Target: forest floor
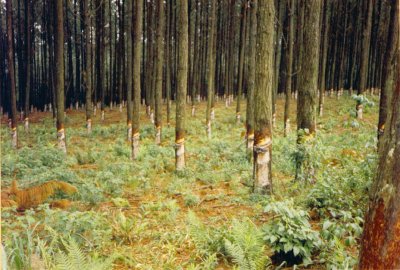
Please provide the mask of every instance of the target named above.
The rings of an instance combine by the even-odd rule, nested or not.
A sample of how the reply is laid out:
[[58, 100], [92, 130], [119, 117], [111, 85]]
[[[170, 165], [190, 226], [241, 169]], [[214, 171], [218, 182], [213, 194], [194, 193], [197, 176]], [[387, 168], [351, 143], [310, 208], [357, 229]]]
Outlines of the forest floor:
[[[73, 197], [57, 193], [56, 198], [70, 199], [72, 203], [68, 209], [57, 209], [44, 205], [21, 213], [12, 208], [2, 208], [2, 237], [7, 253], [11, 269], [62, 269], [73, 264], [80, 269], [119, 269], [252, 269], [262, 269], [266, 264], [273, 268], [280, 264], [283, 258], [289, 262], [285, 267], [294, 262], [307, 269], [340, 268], [351, 268], [355, 265], [369, 185], [374, 175], [376, 152], [377, 97], [367, 97], [376, 104], [365, 107], [364, 120], [355, 120], [354, 115], [355, 101], [346, 95], [339, 98], [326, 96], [324, 116], [317, 119], [318, 131], [316, 139], [301, 154], [311, 157], [308, 165], [312, 169], [315, 182], [294, 181], [295, 169], [294, 157], [299, 154], [296, 147], [296, 131], [292, 131], [288, 137], [283, 137], [283, 98], [277, 100], [277, 123], [273, 133], [273, 162], [272, 167], [274, 194], [270, 196], [252, 194], [252, 166], [245, 148], [244, 113], [241, 125], [235, 122], [235, 103], [226, 109], [223, 101], [217, 101], [211, 139], [207, 139], [205, 128], [205, 102], [199, 104], [195, 117], [190, 116], [191, 108], [187, 107], [187, 133], [185, 141], [186, 155], [186, 169], [180, 173], [174, 171], [174, 103], [170, 128], [164, 122], [161, 147], [154, 144], [154, 129], [142, 107], [140, 152], [137, 160], [131, 162], [129, 145], [126, 139], [126, 109], [121, 113], [117, 108], [106, 110], [104, 123], [100, 119], [99, 112], [93, 120], [93, 131], [89, 136], [86, 131], [84, 111], [67, 110], [66, 129], [68, 155], [64, 155], [57, 149], [54, 122], [50, 113], [33, 113], [29, 134], [19, 127], [19, 150], [12, 150], [7, 125], [1, 127], [2, 144], [1, 149], [2, 190], [8, 187], [14, 178], [21, 189], [55, 179], [70, 183], [79, 189]], [[295, 102], [292, 98], [291, 117], [292, 128], [295, 129]], [[241, 111], [245, 112], [245, 101]]]

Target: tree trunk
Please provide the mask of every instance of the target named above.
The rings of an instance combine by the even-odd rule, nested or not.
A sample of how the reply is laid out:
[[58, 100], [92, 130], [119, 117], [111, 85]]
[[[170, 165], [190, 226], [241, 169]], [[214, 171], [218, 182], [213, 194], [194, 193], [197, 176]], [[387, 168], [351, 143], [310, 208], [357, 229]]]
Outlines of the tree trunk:
[[244, 55], [245, 50], [246, 32], [246, 22], [247, 4], [248, 6], [247, 1], [246, 1], [242, 3], [241, 21], [240, 26], [240, 34], [239, 51], [239, 55], [238, 66], [239, 64], [238, 73], [238, 91], [237, 98], [236, 115], [236, 119], [239, 124], [240, 122], [240, 105], [242, 92], [243, 80]]
[[17, 121], [16, 88], [15, 79], [14, 56], [13, 32], [12, 19], [12, 0], [6, 0], [6, 10], [7, 32], [7, 60], [9, 73], [10, 91], [10, 99], [11, 105], [10, 103], [11, 111], [11, 131], [12, 147], [16, 149], [18, 145], [17, 134]]
[[[392, 98], [388, 104], [388, 111], [387, 124], [381, 142], [381, 146], [379, 150], [379, 159], [377, 173], [371, 190], [369, 204], [365, 219], [364, 231], [361, 240], [361, 245], [359, 261], [359, 269], [400, 269], [400, 201], [398, 198], [400, 194], [400, 128], [400, 79], [397, 75], [396, 87], [394, 84], [390, 90]], [[398, 14], [398, 1], [393, 1], [397, 3], [395, 6]], [[399, 56], [397, 56], [395, 60], [399, 66]], [[399, 24], [397, 19], [396, 24]]]
[[[26, 74], [25, 83], [25, 102], [24, 111], [25, 115], [24, 124], [25, 130], [28, 131], [29, 129], [29, 114], [30, 96], [31, 76], [32, 64], [31, 66], [32, 60], [32, 55], [31, 32], [31, 9], [32, 5], [30, 0], [25, 0], [25, 56], [25, 76]], [[23, 63], [18, 63], [21, 64]]]
[[143, 4], [143, 0], [135, 0], [135, 14], [133, 42], [133, 100], [133, 106], [134, 108], [132, 118], [133, 125], [132, 126], [132, 158], [135, 159], [137, 158], [139, 151], [139, 134], [140, 112], [141, 84], [141, 79], [140, 75], [141, 69], [141, 63], [142, 43], [141, 39], [142, 35]]
[[252, 0], [250, 4], [249, 17], [250, 15], [250, 41], [249, 46], [250, 50], [249, 55], [248, 85], [247, 101], [246, 116], [246, 130], [247, 146], [248, 152], [252, 152], [254, 143], [254, 102], [255, 80], [255, 73], [256, 53], [255, 53], [257, 33], [257, 0]]
[[288, 28], [288, 35], [286, 46], [286, 50], [285, 57], [287, 57], [286, 78], [285, 100], [284, 117], [284, 136], [286, 137], [290, 131], [290, 120], [289, 116], [290, 112], [290, 101], [292, 89], [292, 76], [293, 54], [294, 30], [294, 19], [295, 5], [294, 0], [288, 0], [288, 23], [287, 22]]
[[207, 51], [208, 49], [207, 56], [208, 56], [207, 61], [208, 66], [207, 81], [207, 99], [206, 122], [206, 129], [208, 138], [211, 138], [211, 124], [212, 114], [211, 116], [212, 110], [212, 102], [214, 87], [215, 63], [213, 56], [214, 54], [214, 40], [213, 42], [214, 37], [215, 21], [216, 17], [215, 12], [216, 6], [215, 1], [211, 1], [209, 16], [208, 27], [208, 44]]
[[[96, 94], [100, 94], [101, 110], [101, 120], [104, 120], [104, 114], [105, 116], [104, 107], [104, 102], [105, 88], [103, 84], [104, 70], [104, 64], [105, 66], [104, 59], [105, 61], [104, 54], [104, 0], [96, 0], [96, 41], [96, 54], [95, 58], [96, 62]], [[95, 98], [95, 105], [97, 105], [98, 100]]]
[[56, 71], [55, 82], [55, 86], [57, 93], [57, 131], [58, 145], [61, 150], [66, 153], [66, 139], [64, 125], [64, 117], [65, 115], [64, 110], [65, 106], [64, 99], [64, 35], [63, 4], [63, 0], [55, 0], [55, 16], [56, 24], [54, 36], [55, 36], [55, 67]]
[[[297, 107], [297, 121], [298, 137], [297, 141], [299, 152], [304, 152], [304, 143], [306, 143], [308, 137], [314, 137], [316, 130], [316, 103], [318, 83], [319, 46], [320, 44], [320, 33], [319, 22], [321, 1], [317, 0], [303, 0], [304, 10], [304, 23], [303, 27], [304, 31], [303, 44], [303, 52], [301, 60], [301, 70], [298, 84], [299, 88]], [[313, 177], [313, 173], [305, 158], [299, 157], [296, 163], [296, 179], [298, 179], [300, 175], [307, 177]]]
[[157, 35], [156, 46], [157, 44], [155, 72], [156, 76], [155, 93], [155, 121], [156, 135], [155, 140], [156, 144], [161, 144], [162, 115], [162, 87], [163, 69], [164, 37], [164, 1], [157, 1], [157, 15], [158, 20], [157, 31]]
[[92, 126], [92, 121], [91, 117], [93, 108], [92, 107], [92, 93], [93, 89], [91, 77], [92, 77], [92, 65], [91, 46], [92, 48], [91, 39], [91, 34], [90, 11], [90, 6], [89, 4], [90, 0], [84, 0], [83, 7], [84, 24], [85, 48], [85, 53], [86, 59], [84, 75], [83, 77], [84, 81], [86, 97], [86, 112], [87, 132], [91, 134]]
[[255, 70], [256, 74], [255, 89], [255, 107], [254, 111], [255, 121], [254, 168], [254, 191], [262, 193], [272, 193], [272, 188], [271, 160], [272, 154], [272, 95], [273, 89], [274, 67], [273, 58], [274, 60], [274, 51], [273, 47], [274, 37], [273, 33], [274, 29], [275, 10], [273, 1], [258, 1], [257, 31], [256, 60]]
[[[367, 75], [370, 45], [372, 18], [373, 2], [371, 1], [366, 1], [363, 3], [367, 6], [366, 9], [366, 17], [364, 23], [362, 42], [361, 56], [360, 71], [360, 77], [358, 87], [358, 95], [360, 96], [364, 94], [367, 84]], [[356, 111], [358, 120], [363, 118], [363, 108], [361, 102], [357, 100]]]
[[330, 4], [331, 3], [328, 2], [324, 3], [324, 24], [323, 41], [321, 70], [321, 76], [319, 90], [320, 88], [319, 105], [318, 109], [319, 111], [319, 116], [322, 117], [323, 113], [324, 98], [325, 94], [326, 82], [326, 70], [328, 51], [328, 40], [330, 25]]
[[379, 113], [378, 130], [378, 138], [379, 142], [384, 132], [386, 119], [387, 119], [387, 111], [388, 103], [391, 99], [390, 94], [396, 81], [395, 72], [396, 74], [396, 68], [395, 64], [398, 51], [399, 41], [399, 23], [398, 21], [399, 17], [397, 7], [394, 3], [398, 3], [398, 0], [391, 2], [391, 9], [389, 27], [389, 34], [387, 39], [385, 56], [384, 57], [384, 64], [382, 68], [382, 75], [381, 92]]
[[133, 1], [131, 0], [127, 2], [128, 6], [127, 15], [128, 19], [127, 32], [126, 38], [127, 36], [127, 62], [126, 60], [127, 66], [127, 121], [127, 133], [128, 141], [132, 143], [132, 114], [133, 110], [132, 105], [132, 91], [133, 93], [132, 80], [133, 59], [132, 52], [132, 37], [133, 31], [132, 27], [133, 17]]
[[167, 124], [168, 128], [170, 125], [171, 105], [170, 107], [171, 101], [171, 60], [173, 57], [172, 52], [171, 54], [172, 49], [170, 45], [172, 44], [171, 23], [171, 18], [173, 14], [173, 6], [171, 2], [172, 1], [167, 1], [166, 6], [167, 4], [166, 20], [167, 20], [166, 24], [165, 53], [165, 87], [167, 106]]
[[177, 37], [178, 53], [177, 80], [177, 89], [176, 112], [176, 127], [175, 148], [176, 166], [176, 170], [182, 170], [185, 166], [185, 155], [184, 157], [185, 150], [184, 146], [185, 134], [185, 111], [188, 76], [188, 5], [187, 0], [178, 0], [177, 5]]

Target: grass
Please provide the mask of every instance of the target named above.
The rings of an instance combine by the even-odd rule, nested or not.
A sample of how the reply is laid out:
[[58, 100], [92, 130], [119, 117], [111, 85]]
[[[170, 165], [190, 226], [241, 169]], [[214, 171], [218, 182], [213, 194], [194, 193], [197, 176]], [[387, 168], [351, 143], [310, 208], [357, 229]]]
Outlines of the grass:
[[[310, 152], [316, 171], [316, 183], [294, 182], [294, 164], [291, 159], [296, 150], [296, 135], [293, 130], [287, 138], [283, 138], [283, 99], [277, 99], [277, 124], [273, 136], [273, 168], [274, 196], [262, 196], [251, 193], [252, 164], [247, 159], [244, 141], [244, 124], [236, 124], [234, 105], [226, 109], [223, 101], [216, 103], [215, 121], [212, 125], [212, 139], [207, 139], [205, 128], [205, 104], [201, 103], [194, 118], [190, 116], [190, 107], [187, 108], [186, 169], [182, 172], [174, 172], [174, 114], [172, 114], [171, 127], [162, 127], [162, 146], [154, 145], [154, 130], [142, 107], [140, 152], [137, 161], [130, 161], [130, 147], [126, 139], [126, 111], [120, 113], [118, 109], [107, 111], [103, 123], [98, 114], [93, 120], [93, 133], [86, 134], [84, 111], [67, 111], [68, 121], [66, 128], [68, 155], [64, 156], [56, 147], [55, 128], [50, 113], [38, 113], [31, 116], [32, 125], [28, 134], [19, 126], [19, 150], [12, 150], [7, 127], [3, 125], [1, 129], [2, 142], [2, 184], [5, 189], [15, 177], [20, 187], [35, 185], [52, 179], [63, 180], [76, 186], [80, 192], [72, 198], [72, 207], [67, 210], [50, 209], [45, 205], [34, 211], [27, 211], [22, 216], [13, 209], [2, 209], [3, 239], [10, 261], [23, 257], [29, 266], [32, 257], [47, 260], [51, 254], [57, 254], [65, 248], [57, 240], [72, 238], [86, 256], [97, 258], [117, 253], [113, 269], [230, 269], [235, 265], [245, 265], [225, 250], [224, 243], [234, 240], [232, 228], [247, 228], [237, 222], [253, 222], [261, 234], [263, 226], [270, 223], [273, 217], [262, 210], [272, 202], [284, 201], [291, 198], [296, 206], [307, 212], [311, 228], [323, 236], [323, 245], [312, 253], [311, 268], [332, 268], [345, 264], [350, 268], [354, 265], [357, 254], [359, 233], [335, 233], [335, 229], [347, 228], [351, 223], [361, 227], [369, 186], [372, 180], [376, 161], [376, 140], [377, 106], [369, 107], [364, 113], [365, 120], [356, 120], [351, 115], [356, 102], [347, 96], [326, 98], [324, 116], [318, 119], [318, 136]], [[188, 220], [188, 215], [195, 215], [204, 230], [203, 235], [218, 235], [220, 241], [213, 241], [214, 248], [196, 244], [196, 237]], [[265, 243], [264, 256], [272, 257], [274, 248]], [[291, 121], [295, 127], [295, 108], [291, 107]], [[15, 237], [21, 238], [16, 249]], [[11, 263], [14, 270], [22, 268]], [[327, 220], [331, 225], [324, 230]], [[44, 246], [42, 251], [37, 250], [37, 246]]]

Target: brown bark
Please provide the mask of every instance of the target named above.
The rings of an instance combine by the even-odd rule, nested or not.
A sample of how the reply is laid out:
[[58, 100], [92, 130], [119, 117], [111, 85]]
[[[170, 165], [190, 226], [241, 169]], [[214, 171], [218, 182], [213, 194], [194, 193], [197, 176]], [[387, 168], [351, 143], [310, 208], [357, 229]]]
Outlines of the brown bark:
[[64, 32], [63, 5], [63, 0], [55, 0], [55, 16], [56, 24], [54, 36], [55, 36], [55, 67], [56, 71], [55, 82], [55, 86], [57, 93], [57, 131], [58, 145], [60, 149], [64, 152], [66, 152], [66, 143], [64, 125], [64, 110], [65, 106], [64, 95]]
[[25, 0], [25, 33], [26, 37], [25, 38], [25, 73], [26, 77], [25, 82], [25, 102], [24, 111], [25, 115], [24, 124], [26, 132], [29, 128], [29, 111], [30, 97], [31, 75], [32, 65], [31, 67], [32, 59], [32, 55], [31, 32], [31, 24], [32, 26], [31, 17], [31, 8], [32, 8], [30, 0]]
[[[388, 111], [387, 124], [385, 132], [382, 138], [381, 146], [379, 152], [379, 162], [376, 176], [371, 190], [369, 204], [365, 219], [364, 231], [361, 240], [361, 245], [359, 263], [359, 269], [400, 269], [400, 201], [398, 197], [400, 193], [400, 143], [399, 145], [400, 137], [400, 77], [397, 77], [396, 85], [390, 91], [392, 96]], [[396, 56], [397, 66], [400, 58]], [[398, 5], [396, 7], [398, 13]]]
[[163, 73], [164, 43], [163, 45], [164, 39], [164, 1], [157, 1], [157, 16], [158, 20], [157, 31], [157, 37], [156, 44], [157, 48], [156, 53], [156, 59], [155, 72], [156, 76], [155, 91], [155, 117], [156, 139], [156, 144], [161, 144], [162, 115], [162, 83]]
[[212, 102], [214, 87], [215, 63], [213, 56], [214, 54], [214, 37], [216, 13], [216, 5], [215, 1], [211, 1], [210, 12], [209, 11], [208, 33], [207, 62], [208, 66], [207, 81], [207, 99], [206, 122], [206, 126], [207, 134], [208, 138], [211, 138], [211, 122], [212, 114], [211, 116], [212, 110]]
[[15, 73], [14, 62], [14, 46], [13, 42], [12, 11], [12, 0], [7, 0], [6, 3], [7, 38], [7, 60], [9, 73], [10, 91], [10, 99], [11, 105], [10, 103], [11, 111], [11, 128], [12, 144], [13, 148], [17, 148], [17, 118], [16, 95]]
[[84, 24], [85, 42], [85, 51], [86, 57], [85, 70], [83, 74], [84, 86], [85, 86], [86, 112], [87, 130], [90, 134], [92, 126], [92, 122], [91, 118], [92, 114], [92, 83], [91, 76], [92, 78], [92, 66], [91, 45], [92, 47], [91, 40], [90, 8], [89, 4], [90, 0], [84, 0], [83, 7]]
[[254, 140], [254, 102], [255, 80], [255, 71], [256, 53], [255, 53], [257, 33], [257, 1], [252, 0], [250, 4], [249, 14], [250, 18], [250, 41], [249, 45], [250, 49], [249, 56], [248, 85], [247, 101], [246, 116], [246, 128], [247, 148], [251, 151], [253, 150]]
[[285, 57], [287, 57], [286, 78], [285, 100], [284, 117], [284, 136], [286, 137], [290, 130], [290, 121], [289, 117], [290, 111], [290, 101], [292, 89], [292, 76], [293, 54], [294, 30], [294, 15], [295, 9], [294, 11], [295, 5], [294, 0], [288, 0], [288, 9], [289, 15], [287, 26], [288, 24], [288, 36], [286, 46], [286, 50]]
[[240, 39], [239, 46], [238, 75], [238, 87], [237, 85], [238, 91], [237, 97], [236, 116], [237, 122], [240, 123], [240, 106], [242, 91], [243, 84], [243, 80], [244, 56], [245, 49], [246, 33], [246, 26], [247, 4], [248, 6], [247, 1], [246, 1], [242, 3], [241, 19], [240, 28]]
[[[303, 0], [304, 14], [304, 32], [302, 48], [301, 69], [299, 76], [298, 87], [297, 114], [298, 144], [299, 152], [304, 151], [302, 144], [307, 143], [306, 137], [315, 135], [316, 129], [316, 106], [318, 82], [319, 50], [320, 40], [320, 31], [319, 27], [321, 6], [321, 1], [317, 0]], [[313, 180], [313, 169], [306, 165], [308, 162], [307, 157], [303, 158], [299, 156], [299, 158], [296, 162], [296, 180], [302, 174], [312, 182]]]
[[272, 192], [272, 176], [271, 172], [272, 144], [272, 101], [274, 65], [273, 64], [274, 53], [273, 46], [273, 38], [275, 11], [273, 1], [258, 1], [257, 31], [256, 56], [257, 54], [255, 69], [256, 74], [255, 89], [255, 125], [254, 160], [254, 190], [261, 193]]
[[[369, 61], [370, 42], [371, 36], [372, 15], [373, 5], [373, 1], [365, 1], [366, 8], [363, 32], [362, 41], [361, 57], [360, 70], [360, 77], [358, 87], [358, 95], [362, 95], [366, 89], [367, 83], [367, 73]], [[356, 106], [357, 118], [362, 119], [363, 111], [362, 104], [358, 101]]]
[[176, 112], [176, 127], [175, 148], [176, 166], [176, 170], [182, 170], [185, 166], [185, 155], [184, 157], [185, 150], [184, 146], [185, 134], [185, 114], [186, 98], [188, 78], [188, 7], [187, 0], [178, 0], [177, 5], [177, 35], [178, 55], [177, 78], [177, 89]]
[[391, 9], [389, 27], [389, 34], [387, 40], [386, 47], [387, 45], [386, 52], [384, 58], [384, 64], [382, 70], [382, 77], [381, 92], [379, 113], [378, 128], [378, 139], [380, 139], [384, 132], [387, 115], [388, 102], [391, 98], [390, 94], [396, 79], [395, 75], [396, 73], [396, 54], [398, 54], [399, 38], [399, 16], [396, 4], [399, 0], [391, 2]]
[[140, 63], [142, 48], [142, 43], [141, 39], [142, 35], [143, 4], [143, 0], [135, 0], [134, 3], [135, 16], [134, 17], [133, 56], [133, 104], [132, 127], [132, 155], [133, 159], [137, 158], [139, 147], [139, 135], [140, 113], [141, 84], [141, 79], [140, 75], [141, 69], [141, 63]]

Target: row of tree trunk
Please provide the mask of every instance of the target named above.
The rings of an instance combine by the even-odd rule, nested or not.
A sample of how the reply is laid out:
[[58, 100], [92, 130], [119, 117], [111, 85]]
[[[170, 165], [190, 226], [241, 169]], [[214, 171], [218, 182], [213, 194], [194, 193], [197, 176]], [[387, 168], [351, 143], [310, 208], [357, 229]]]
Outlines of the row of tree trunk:
[[[137, 7], [130, 7], [132, 1], [120, 0], [91, 0], [85, 8], [85, 1], [74, 0], [63, 2], [63, 28], [65, 36], [65, 106], [72, 107], [88, 103], [85, 81], [91, 80], [91, 102], [96, 105], [100, 102], [100, 109], [129, 100], [129, 76], [132, 72], [132, 36], [133, 22], [130, 9], [136, 12]], [[378, 90], [383, 82], [385, 62], [384, 57], [388, 47], [387, 38], [389, 33], [390, 1], [386, 0], [369, 1], [330, 0], [321, 2], [320, 9], [319, 31], [321, 35], [319, 46], [319, 56], [318, 89], [321, 93], [318, 103], [319, 113], [323, 113], [323, 97], [326, 90], [334, 90], [339, 93], [344, 88], [362, 95], [366, 89]], [[210, 1], [189, 0], [188, 4], [189, 46], [189, 69], [188, 82], [193, 109], [198, 97], [208, 97], [209, 73], [209, 50], [213, 47], [213, 95], [238, 96], [236, 113], [239, 120], [242, 113], [239, 102], [243, 93], [248, 95], [249, 87], [251, 46], [249, 0], [231, 0], [217, 1], [213, 9]], [[14, 77], [16, 89], [17, 109], [24, 112], [26, 119], [33, 107], [43, 110], [56, 106], [55, 71], [52, 67], [55, 63], [54, 51], [55, 21], [53, 15], [54, 1], [46, 0], [34, 5], [32, 0], [16, 0], [17, 6], [12, 9], [11, 29], [13, 50], [12, 57], [15, 66]], [[157, 0], [141, 3], [143, 35], [141, 39], [140, 74], [141, 89], [140, 94], [153, 114], [160, 99], [175, 100], [177, 93], [177, 4], [176, 0], [168, 1], [160, 14]], [[303, 1], [275, 0], [276, 13], [274, 35], [274, 68], [273, 101], [279, 93], [289, 93], [298, 91], [300, 79], [302, 48], [305, 26]], [[0, 54], [1, 105], [4, 111], [12, 113], [9, 102], [11, 85], [9, 73], [6, 68], [7, 36], [5, 29], [4, 10], [4, 6], [0, 10], [0, 46], [5, 49]], [[87, 63], [93, 71], [89, 74], [84, 73]], [[362, 118], [362, 104], [358, 103], [357, 110]], [[154, 16], [159, 16], [160, 20], [154, 20]], [[159, 45], [160, 38], [165, 46]], [[162, 73], [158, 72], [160, 67], [162, 63]], [[211, 44], [211, 32], [214, 37]], [[171, 107], [167, 101], [169, 113]], [[284, 123], [289, 122], [287, 116]]]

